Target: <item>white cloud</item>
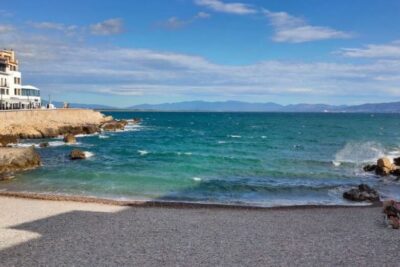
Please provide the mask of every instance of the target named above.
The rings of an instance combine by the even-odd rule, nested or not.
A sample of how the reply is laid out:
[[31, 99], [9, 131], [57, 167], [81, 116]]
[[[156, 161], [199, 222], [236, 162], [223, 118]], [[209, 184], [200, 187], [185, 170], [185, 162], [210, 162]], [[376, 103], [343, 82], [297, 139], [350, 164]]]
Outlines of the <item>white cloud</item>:
[[335, 39], [350, 38], [351, 34], [341, 31], [336, 30], [328, 27], [316, 26], [308, 25], [304, 19], [293, 16], [285, 12], [272, 12], [268, 10], [264, 10], [264, 13], [270, 21], [271, 25], [274, 26], [275, 34], [272, 39], [276, 42], [281, 42], [298, 43], [321, 40], [331, 39]]
[[10, 33], [11, 32], [15, 31], [15, 27], [11, 25], [5, 24], [0, 24], [0, 34]]
[[257, 10], [250, 6], [250, 5], [242, 3], [224, 3], [223, 1], [217, 0], [195, 0], [195, 3], [198, 5], [207, 7], [215, 11], [219, 12], [235, 14], [241, 15], [257, 13]]
[[157, 24], [159, 25], [157, 26], [163, 27], [169, 29], [176, 29], [184, 27], [193, 23], [198, 20], [205, 19], [207, 19], [211, 17], [211, 15], [207, 13], [203, 12], [199, 12], [194, 16], [186, 20], [180, 19], [176, 17], [172, 17], [165, 21]]
[[90, 32], [95, 35], [114, 35], [119, 34], [123, 32], [123, 20], [119, 18], [112, 18], [114, 19], [110, 19], [91, 25], [90, 26]]
[[400, 41], [394, 41], [394, 42], [387, 44], [382, 44], [378, 45], [374, 44], [367, 45], [363, 48], [344, 48], [339, 51], [339, 55], [340, 54], [344, 56], [358, 58], [400, 58]]
[[98, 93], [116, 95], [153, 96], [157, 98], [171, 98], [175, 97], [198, 98], [218, 97], [225, 99], [243, 99], [250, 97], [264, 99], [274, 96], [294, 98], [293, 96], [311, 99], [321, 97], [333, 98], [337, 97], [350, 98], [374, 97], [380, 94], [390, 97], [398, 96], [392, 88], [398, 88], [398, 77], [400, 77], [400, 60], [378, 60], [374, 62], [351, 64], [316, 62], [263, 61], [258, 63], [246, 65], [233, 65], [215, 64], [202, 57], [177, 53], [163, 52], [145, 49], [125, 48], [101, 45], [94, 47], [66, 38], [54, 38], [50, 35], [33, 35], [26, 32], [20, 33], [14, 32], [1, 37], [0, 46], [10, 47], [15, 49], [20, 60], [25, 82], [41, 87], [45, 94], [50, 93], [56, 96], [59, 92], [83, 93]]

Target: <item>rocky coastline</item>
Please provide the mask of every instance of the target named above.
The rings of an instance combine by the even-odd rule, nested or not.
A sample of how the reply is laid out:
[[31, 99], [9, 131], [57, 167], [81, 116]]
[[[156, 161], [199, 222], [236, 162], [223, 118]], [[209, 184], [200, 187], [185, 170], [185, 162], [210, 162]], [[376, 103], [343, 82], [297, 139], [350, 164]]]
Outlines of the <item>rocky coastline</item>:
[[[31, 112], [27, 111], [16, 111], [14, 113], [1, 113], [0, 116], [5, 116], [5, 120], [1, 120], [0, 125], [0, 180], [4, 180], [12, 178], [14, 172], [37, 168], [41, 165], [40, 155], [36, 152], [34, 147], [26, 148], [13, 147], [22, 139], [30, 139], [53, 138], [62, 136], [65, 143], [72, 143], [76, 142], [75, 136], [83, 134], [92, 134], [99, 133], [103, 131], [114, 131], [123, 130], [128, 123], [126, 120], [115, 120], [110, 116], [106, 116], [99, 112], [91, 110], [85, 110], [47, 110], [42, 112], [36, 111], [33, 117]], [[82, 152], [75, 151], [72, 159], [80, 158], [77, 155], [83, 160]], [[41, 143], [39, 147], [47, 147], [48, 143]], [[138, 123], [139, 119], [133, 119], [131, 123]]]

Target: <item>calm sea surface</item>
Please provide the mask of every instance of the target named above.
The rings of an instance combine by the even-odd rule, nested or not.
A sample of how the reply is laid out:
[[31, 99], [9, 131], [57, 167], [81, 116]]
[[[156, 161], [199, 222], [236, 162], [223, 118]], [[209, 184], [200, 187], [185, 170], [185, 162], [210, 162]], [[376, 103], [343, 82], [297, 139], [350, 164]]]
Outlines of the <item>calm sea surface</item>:
[[[174, 201], [206, 202], [265, 206], [307, 204], [352, 204], [343, 200], [341, 196], [344, 189], [362, 182], [376, 187], [386, 197], [400, 197], [400, 183], [388, 178], [383, 180], [362, 171], [362, 166], [384, 155], [394, 157], [400, 155], [400, 114], [318, 114], [286, 113], [163, 113], [105, 112], [119, 119], [143, 118], [141, 125], [130, 125], [124, 132], [104, 133], [98, 135], [78, 137], [77, 145], [64, 145], [61, 139], [49, 139], [51, 148], [38, 148], [44, 166], [36, 170], [18, 174], [14, 180], [0, 184], [0, 190], [37, 192], [91, 196], [119, 199], [152, 199]], [[89, 152], [90, 158], [82, 161], [69, 161], [68, 154], [74, 147]], [[43, 140], [34, 141], [30, 140], [21, 145], [37, 144]]]

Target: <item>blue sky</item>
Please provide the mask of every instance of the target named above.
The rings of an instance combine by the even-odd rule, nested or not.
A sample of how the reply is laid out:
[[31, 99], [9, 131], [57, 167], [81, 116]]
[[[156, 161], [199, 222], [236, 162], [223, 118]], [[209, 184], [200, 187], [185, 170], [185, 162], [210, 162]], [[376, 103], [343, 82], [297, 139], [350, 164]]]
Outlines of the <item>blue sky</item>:
[[303, 103], [352, 104], [370, 102], [400, 101], [400, 1], [396, 0], [349, 0], [322, 1], [311, 0], [261, 1], [196, 0], [98, 1], [91, 0], [47, 1], [42, 0], [32, 1], [14, 0], [2, 4], [0, 8], [0, 43], [2, 47], [15, 49], [20, 60], [24, 83], [39, 86], [45, 99], [50, 93], [53, 99], [72, 102], [107, 104], [122, 107], [137, 104], [200, 100], [218, 101], [225, 100], [239, 100], [255, 102], [277, 102], [282, 104]]

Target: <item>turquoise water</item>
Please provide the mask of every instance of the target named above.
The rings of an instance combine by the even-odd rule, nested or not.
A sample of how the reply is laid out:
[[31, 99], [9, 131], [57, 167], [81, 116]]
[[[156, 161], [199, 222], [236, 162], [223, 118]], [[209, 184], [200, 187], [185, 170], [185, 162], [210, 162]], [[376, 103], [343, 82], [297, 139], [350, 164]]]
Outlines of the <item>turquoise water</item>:
[[[374, 161], [382, 155], [397, 156], [400, 152], [400, 114], [339, 114], [265, 113], [164, 113], [106, 112], [119, 119], [143, 118], [140, 125], [129, 125], [126, 131], [78, 137], [78, 144], [72, 146], [63, 144], [61, 139], [50, 139], [51, 148], [38, 148], [44, 167], [17, 175], [16, 179], [0, 184], [0, 190], [40, 192], [104, 197], [115, 199], [152, 199], [172, 201], [187, 201], [269, 206], [276, 205], [317, 204], [350, 204], [342, 199], [341, 194], [346, 188], [364, 182], [378, 188], [385, 197], [400, 197], [400, 185], [391, 178], [379, 179], [362, 171], [363, 164]], [[91, 158], [81, 161], [70, 161], [67, 154], [75, 147], [91, 153]], [[42, 142], [29, 140], [25, 145]]]

